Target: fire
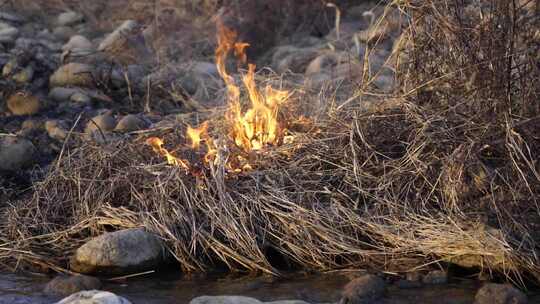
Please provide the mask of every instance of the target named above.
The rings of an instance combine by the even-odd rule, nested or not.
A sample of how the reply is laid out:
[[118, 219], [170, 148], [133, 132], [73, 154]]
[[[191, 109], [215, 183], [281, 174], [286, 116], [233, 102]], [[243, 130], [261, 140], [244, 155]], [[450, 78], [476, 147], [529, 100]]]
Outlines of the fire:
[[177, 158], [170, 153], [167, 149], [163, 148], [163, 146], [164, 142], [159, 138], [155, 137], [152, 137], [146, 140], [147, 144], [151, 146], [156, 153], [161, 155], [166, 158], [168, 164], [176, 166], [179, 166], [187, 170], [191, 169], [190, 168], [187, 161]]
[[[228, 146], [224, 149], [235, 154], [228, 156], [226, 166], [229, 171], [248, 171], [254, 167], [249, 162], [250, 154], [264, 149], [265, 147], [278, 145], [282, 143], [285, 135], [285, 129], [283, 124], [280, 120], [279, 113], [280, 107], [286, 102], [290, 95], [288, 91], [280, 90], [267, 86], [262, 91], [258, 88], [255, 79], [256, 66], [249, 63], [246, 74], [242, 76], [242, 82], [246, 90], [249, 101], [248, 108], [243, 107], [241, 103], [241, 89], [236, 83], [234, 77], [227, 72], [226, 66], [227, 58], [232, 53], [243, 64], [247, 63], [246, 49], [250, 44], [237, 41], [237, 33], [225, 26], [219, 19], [216, 27], [218, 27], [217, 36], [218, 46], [215, 52], [215, 58], [218, 72], [226, 85], [228, 106], [224, 118], [228, 131], [224, 135]], [[195, 151], [206, 150], [202, 161], [207, 165], [216, 161], [220, 148], [214, 143], [218, 142], [209, 135], [209, 124], [207, 120], [198, 127], [187, 126], [186, 137], [190, 143], [190, 148]], [[155, 152], [165, 157], [169, 164], [189, 169], [189, 165], [187, 161], [175, 157], [162, 147], [163, 143], [159, 138], [151, 138], [146, 142], [152, 146]], [[206, 143], [203, 149], [202, 142]]]

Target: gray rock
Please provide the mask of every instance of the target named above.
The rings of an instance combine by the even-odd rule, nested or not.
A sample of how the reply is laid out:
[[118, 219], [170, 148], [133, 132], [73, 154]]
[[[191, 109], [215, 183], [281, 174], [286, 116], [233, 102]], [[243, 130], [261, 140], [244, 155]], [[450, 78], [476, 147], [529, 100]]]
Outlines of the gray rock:
[[75, 34], [75, 32], [73, 28], [66, 26], [60, 26], [53, 29], [53, 35], [58, 39], [62, 41], [65, 41], [69, 39]]
[[296, 73], [304, 73], [307, 67], [312, 60], [318, 56], [320, 51], [314, 48], [304, 48], [295, 50], [283, 57], [276, 59], [275, 66], [274, 66], [277, 72], [282, 73], [289, 71]]
[[262, 304], [264, 303], [256, 299], [242, 296], [201, 296], [190, 301], [190, 304]]
[[83, 92], [77, 92], [72, 95], [71, 94], [70, 101], [71, 101], [75, 103], [84, 104], [86, 105], [91, 103], [92, 99], [92, 98]]
[[0, 135], [0, 170], [13, 171], [21, 170], [35, 163], [37, 151], [34, 145], [28, 140], [20, 137], [7, 135]]
[[44, 289], [44, 292], [50, 295], [54, 295], [67, 296], [75, 293], [80, 291], [89, 290], [96, 290], [102, 287], [100, 280], [94, 277], [84, 275], [80, 275], [66, 276], [62, 275], [56, 277], [47, 284]]
[[132, 304], [129, 300], [109, 292], [96, 290], [92, 290], [90, 291], [82, 291], [72, 295], [56, 303], [57, 304]]
[[81, 89], [74, 88], [56, 87], [52, 89], [51, 89], [48, 96], [51, 100], [58, 102], [62, 102], [70, 100], [71, 97], [75, 94], [81, 91], [79, 90]]
[[162, 242], [158, 237], [151, 233], [147, 232], [142, 228], [128, 229], [104, 234], [89, 241], [79, 248], [71, 259], [70, 264], [71, 269], [77, 272], [88, 274], [97, 273], [115, 275], [126, 274], [154, 269], [165, 263], [164, 246]]
[[448, 283], [448, 275], [446, 271], [440, 270], [433, 270], [428, 273], [422, 278], [422, 282], [425, 284], [435, 285], [439, 285]]
[[62, 46], [62, 50], [64, 51], [68, 51], [78, 53], [87, 54], [94, 51], [94, 48], [92, 42], [91, 42], [85, 37], [81, 35], [75, 35], [70, 38], [68, 42]]
[[84, 21], [84, 15], [81, 14], [73, 11], [68, 11], [58, 15], [57, 20], [57, 24], [61, 26], [71, 26], [80, 23]]
[[11, 12], [10, 13], [2, 11], [0, 11], [0, 20], [16, 23], [21, 23], [25, 22], [25, 18], [19, 15], [15, 14]]
[[130, 132], [140, 130], [145, 128], [146, 126], [146, 122], [137, 116], [135, 115], [130, 114], [125, 116], [121, 119], [119, 121], [114, 130], [116, 131], [125, 132]]
[[476, 295], [474, 304], [524, 304], [528, 303], [526, 295], [511, 285], [507, 284], [500, 284], [488, 283], [479, 289]]
[[69, 63], [62, 66], [50, 77], [50, 86], [52, 87], [73, 86], [90, 87], [94, 85], [94, 76], [95, 70], [91, 65], [80, 63]]
[[379, 303], [379, 299], [383, 296], [386, 289], [386, 282], [381, 278], [375, 275], [368, 274], [357, 278], [349, 282], [344, 288], [342, 294], [341, 304], [356, 304]]
[[19, 34], [19, 29], [10, 25], [9, 24], [0, 22], [0, 43], [13, 43]]

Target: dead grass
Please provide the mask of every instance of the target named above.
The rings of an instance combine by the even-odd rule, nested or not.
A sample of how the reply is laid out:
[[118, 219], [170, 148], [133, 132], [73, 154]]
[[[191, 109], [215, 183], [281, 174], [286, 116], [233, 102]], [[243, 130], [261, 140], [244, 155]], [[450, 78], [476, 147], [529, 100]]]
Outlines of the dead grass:
[[352, 267], [365, 267], [391, 271], [407, 271], [443, 261], [476, 265], [484, 271], [501, 273], [519, 283], [527, 273], [539, 277], [538, 240], [540, 177], [538, 162], [540, 155], [538, 92], [533, 86], [538, 83], [538, 57], [529, 48], [539, 46], [527, 37], [529, 22], [526, 12], [518, 12], [512, 1], [495, 1], [483, 14], [489, 17], [481, 22], [463, 17], [461, 1], [432, 0], [428, 1], [398, 1], [399, 8], [411, 17], [408, 40], [412, 43], [399, 67], [398, 77], [404, 88], [399, 106], [366, 112], [364, 105], [348, 101], [346, 106], [338, 106], [344, 100], [333, 100], [334, 92], [322, 92], [320, 96], [303, 96], [297, 101], [306, 106], [317, 104], [316, 99], [325, 101], [311, 129], [295, 131], [297, 142], [270, 149], [258, 159], [257, 171], [226, 178], [223, 167], [218, 165], [195, 178], [181, 169], [164, 165], [143, 142], [150, 136], [163, 136], [169, 148], [183, 149], [181, 126], [176, 130], [156, 130], [104, 146], [87, 144], [74, 150], [67, 150], [44, 181], [36, 186], [33, 198], [2, 209], [0, 259], [10, 266], [25, 262], [51, 265], [57, 269], [64, 266], [71, 252], [87, 239], [107, 231], [143, 226], [161, 236], [185, 271], [208, 270], [225, 263], [230, 269], [279, 273], [273, 263], [277, 254], [294, 266], [319, 270]]

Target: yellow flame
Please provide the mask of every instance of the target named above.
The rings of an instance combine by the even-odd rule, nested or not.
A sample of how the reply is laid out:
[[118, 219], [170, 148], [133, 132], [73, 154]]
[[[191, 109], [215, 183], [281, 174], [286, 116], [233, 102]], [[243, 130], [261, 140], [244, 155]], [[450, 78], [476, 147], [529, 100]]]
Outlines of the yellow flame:
[[201, 140], [209, 138], [208, 137], [208, 121], [206, 121], [197, 128], [194, 128], [190, 126], [189, 125], [186, 132], [186, 136], [191, 142], [191, 148], [195, 150], [199, 150]]
[[166, 158], [168, 164], [171, 165], [175, 166], [179, 166], [187, 170], [191, 169], [190, 168], [188, 162], [184, 160], [177, 158], [170, 153], [167, 149], [163, 148], [163, 146], [164, 142], [159, 138], [155, 137], [152, 137], [147, 139], [146, 143], [152, 147], [155, 153], [159, 154]]

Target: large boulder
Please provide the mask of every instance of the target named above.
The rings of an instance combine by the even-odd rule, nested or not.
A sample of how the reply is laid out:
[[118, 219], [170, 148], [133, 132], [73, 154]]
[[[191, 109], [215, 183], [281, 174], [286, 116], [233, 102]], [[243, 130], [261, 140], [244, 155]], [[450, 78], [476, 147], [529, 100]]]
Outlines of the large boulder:
[[475, 297], [475, 304], [524, 304], [528, 303], [526, 295], [511, 285], [507, 284], [500, 284], [488, 283], [479, 289]]
[[73, 271], [86, 274], [120, 275], [146, 271], [155, 269], [161, 266], [166, 262], [164, 246], [161, 240], [153, 234], [146, 231], [142, 228], [134, 228], [104, 234], [89, 241], [76, 250], [70, 261], [70, 266]]
[[11, 171], [18, 171], [35, 163], [37, 151], [32, 142], [24, 138], [10, 135], [0, 135], [0, 170]]
[[116, 295], [110, 292], [95, 290], [89, 291], [82, 291], [72, 295], [56, 303], [57, 304], [131, 304], [130, 301], [122, 297]]
[[62, 276], [58, 276], [52, 280], [45, 286], [44, 291], [47, 294], [54, 295], [67, 296], [75, 293], [80, 291], [89, 290], [93, 290], [100, 289], [102, 285], [99, 279], [90, 276], [82, 275], [65, 276], [61, 275]]

